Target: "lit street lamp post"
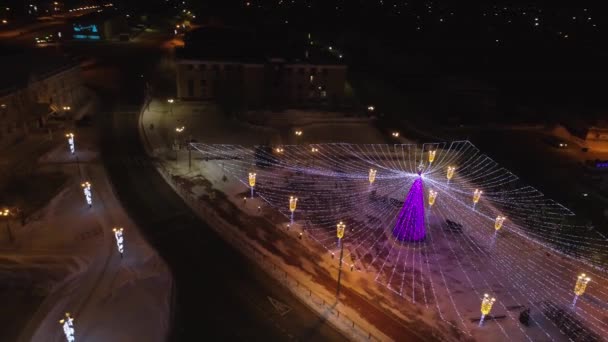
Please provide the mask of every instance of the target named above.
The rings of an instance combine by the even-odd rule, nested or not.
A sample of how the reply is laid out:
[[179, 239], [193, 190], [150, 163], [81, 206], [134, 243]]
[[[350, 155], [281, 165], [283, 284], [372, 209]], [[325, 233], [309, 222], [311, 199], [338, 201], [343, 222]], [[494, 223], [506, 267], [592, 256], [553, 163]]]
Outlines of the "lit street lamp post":
[[447, 177], [448, 183], [449, 185], [449, 183], [453, 177], [454, 176], [455, 168], [454, 166], [448, 166], [447, 171], [446, 177]]
[[14, 237], [11, 230], [10, 223], [10, 217], [12, 213], [11, 213], [10, 209], [6, 208], [4, 208], [4, 209], [0, 211], [0, 216], [4, 217], [6, 221], [6, 227], [8, 236], [11, 243], [14, 242]]
[[476, 188], [473, 194], [473, 209], [475, 209], [476, 205], [479, 201], [482, 193], [482, 191]]
[[69, 150], [73, 156], [75, 153], [75, 136], [74, 134], [70, 132], [71, 133], [67, 133], [66, 136], [68, 139]]
[[169, 102], [169, 109], [171, 116], [173, 113], [173, 108], [174, 100], [173, 98], [168, 98], [170, 99], [167, 99], [168, 104]]
[[176, 127], [175, 130], [176, 134], [175, 137], [174, 146], [176, 162], [177, 162], [178, 158], [178, 151], [180, 147], [180, 141], [179, 137], [181, 133], [185, 130], [185, 126], [180, 126], [182, 127]]
[[313, 147], [311, 148], [312, 160], [312, 167], [316, 166], [315, 165], [315, 157], [318, 151], [319, 151], [318, 148]]
[[124, 249], [124, 245], [123, 228], [121, 227], [114, 227], [113, 230], [117, 246], [118, 251], [120, 254], [121, 258], [123, 258]]
[[59, 322], [62, 326], [63, 327], [63, 331], [68, 342], [75, 342], [75, 334], [74, 323], [74, 319], [71, 317], [69, 312], [65, 312], [65, 318], [60, 320]]
[[339, 267], [338, 278], [337, 287], [336, 298], [340, 297], [339, 296], [341, 285], [342, 262], [343, 256], [343, 243], [341, 243], [341, 239], [343, 238], [345, 231], [345, 225], [341, 220], [337, 225], [337, 231], [338, 243], [340, 247]]
[[91, 206], [92, 208], [92, 197], [91, 186], [90, 182], [87, 181], [81, 184], [81, 186], [82, 186], [86, 201], [90, 208]]

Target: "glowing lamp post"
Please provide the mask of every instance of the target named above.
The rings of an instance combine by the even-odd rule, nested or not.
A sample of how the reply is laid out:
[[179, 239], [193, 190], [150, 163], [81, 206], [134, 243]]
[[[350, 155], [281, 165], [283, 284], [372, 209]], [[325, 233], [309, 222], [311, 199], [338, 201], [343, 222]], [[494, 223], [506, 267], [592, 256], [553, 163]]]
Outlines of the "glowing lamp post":
[[315, 157], [319, 150], [317, 149], [319, 148], [312, 147], [311, 149], [312, 159], [312, 164], [314, 168], [315, 161]]
[[482, 194], [482, 191], [476, 188], [473, 194], [473, 207], [474, 209], [476, 205], [479, 201]]
[[336, 297], [338, 298], [340, 292], [341, 280], [341, 271], [343, 255], [343, 245], [341, 242], [341, 240], [344, 236], [346, 226], [345, 225], [341, 220], [337, 225], [337, 232], [338, 242], [340, 246], [339, 268], [337, 287]]
[[429, 207], [432, 207], [434, 204], [437, 196], [437, 192], [431, 189], [429, 191], [428, 201]]
[[289, 209], [291, 213], [291, 224], [293, 224], [293, 218], [295, 210], [296, 210], [298, 198], [291, 196], [290, 195], [289, 204]]
[[254, 194], [254, 189], [256, 181], [256, 173], [249, 173], [249, 174], [248, 178], [251, 191], [251, 198], [253, 198]]
[[368, 178], [369, 180], [370, 186], [374, 183], [376, 176], [377, 170], [373, 169], [370, 169]]
[[480, 319], [479, 326], [481, 327], [483, 324], [486, 315], [488, 315], [491, 311], [493, 305], [496, 300], [494, 297], [490, 298], [489, 294], [484, 294], [481, 305], [481, 313], [482, 315]]
[[501, 216], [500, 215], [496, 217], [495, 222], [495, 226], [494, 226], [496, 231], [500, 230], [501, 229], [506, 218], [507, 217]]
[[117, 246], [118, 251], [120, 254], [121, 258], [123, 257], [124, 249], [124, 245], [123, 228], [121, 227], [114, 227], [113, 230]]
[[10, 243], [14, 241], [14, 238], [11, 229], [9, 220], [10, 220], [11, 213], [12, 214], [10, 209], [6, 208], [0, 210], [0, 216], [5, 218], [6, 222], [6, 226], [7, 232], [9, 239]]
[[65, 318], [60, 320], [59, 322], [62, 326], [65, 337], [68, 342], [75, 342], [75, 334], [74, 323], [74, 319], [71, 317], [69, 312], [65, 312]]
[[453, 166], [448, 166], [447, 171], [446, 178], [447, 176], [448, 184], [452, 178], [453, 178], [455, 170], [455, 167]]
[[429, 152], [428, 155], [429, 164], [432, 164], [435, 158], [436, 154], [436, 150], [430, 150], [432, 151], [427, 151]]
[[66, 136], [68, 139], [69, 150], [73, 156], [75, 153], [75, 135], [72, 133], [67, 133]]
[[167, 98], [168, 105], [169, 103], [170, 113], [173, 114], [173, 108], [174, 100], [173, 98], [169, 98], [168, 100]]
[[398, 138], [399, 138], [400, 134], [399, 132], [393, 132], [392, 135], [393, 137]]
[[92, 207], [92, 196], [91, 185], [88, 181], [83, 183], [82, 182], [81, 186], [83, 189], [83, 190], [87, 204], [90, 206], [88, 207]]
[[588, 283], [590, 282], [591, 278], [585, 275], [587, 274], [583, 273], [578, 276], [577, 281], [575, 285], [574, 291], [575, 295], [572, 305], [574, 308], [579, 297], [580, 296], [584, 294]]

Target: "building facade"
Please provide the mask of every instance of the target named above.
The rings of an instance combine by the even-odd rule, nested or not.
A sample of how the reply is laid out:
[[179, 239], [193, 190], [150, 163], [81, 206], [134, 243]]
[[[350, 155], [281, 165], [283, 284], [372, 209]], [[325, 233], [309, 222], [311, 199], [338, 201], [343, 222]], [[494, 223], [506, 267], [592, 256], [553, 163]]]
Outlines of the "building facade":
[[0, 141], [14, 137], [26, 135], [32, 131], [45, 128], [48, 120], [51, 116], [63, 116], [83, 100], [84, 92], [79, 66], [71, 63], [46, 72], [30, 74], [26, 83], [0, 89]]
[[340, 103], [344, 98], [347, 70], [346, 65], [336, 64], [310, 63], [298, 61], [288, 62], [282, 59], [270, 59], [264, 62], [244, 62], [189, 58], [177, 58], [177, 97], [184, 100], [217, 100], [223, 96], [240, 96], [248, 105], [285, 104]]

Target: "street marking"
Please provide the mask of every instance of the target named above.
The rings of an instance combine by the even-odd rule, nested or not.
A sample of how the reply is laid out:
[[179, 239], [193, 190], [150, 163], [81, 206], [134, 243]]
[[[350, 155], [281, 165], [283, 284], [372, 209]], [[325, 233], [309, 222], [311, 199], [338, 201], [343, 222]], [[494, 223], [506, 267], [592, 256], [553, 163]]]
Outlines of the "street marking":
[[292, 308], [285, 304], [271, 297], [267, 296], [268, 299], [273, 306], [278, 312], [280, 316], [284, 316], [292, 310]]

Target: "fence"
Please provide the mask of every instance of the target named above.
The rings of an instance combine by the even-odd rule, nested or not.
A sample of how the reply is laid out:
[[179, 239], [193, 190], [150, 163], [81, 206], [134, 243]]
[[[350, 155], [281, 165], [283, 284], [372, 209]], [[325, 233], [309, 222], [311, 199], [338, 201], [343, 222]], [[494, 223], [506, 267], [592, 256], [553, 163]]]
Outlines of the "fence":
[[322, 297], [315, 293], [309, 288], [291, 276], [277, 264], [264, 254], [259, 252], [257, 248], [246, 239], [238, 234], [233, 227], [220, 218], [214, 210], [204, 205], [178, 183], [174, 182], [170, 173], [161, 166], [158, 168], [162, 176], [176, 191], [185, 202], [205, 221], [226, 240], [255, 262], [274, 278], [287, 287], [290, 291], [349, 337], [355, 340], [381, 341], [381, 340], [350, 317], [336, 308], [338, 302], [333, 302], [327, 301]]

